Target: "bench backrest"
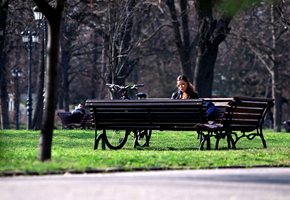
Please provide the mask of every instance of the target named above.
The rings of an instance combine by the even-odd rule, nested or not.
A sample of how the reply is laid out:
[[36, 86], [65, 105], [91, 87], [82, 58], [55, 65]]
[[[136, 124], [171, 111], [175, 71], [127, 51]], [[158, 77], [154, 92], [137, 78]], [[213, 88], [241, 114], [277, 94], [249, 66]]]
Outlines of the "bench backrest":
[[202, 99], [192, 100], [182, 100], [160, 99], [148, 99], [144, 100], [87, 100], [86, 105], [91, 111], [94, 116], [95, 127], [98, 129], [108, 128], [115, 129], [133, 128], [146, 129], [144, 128], [160, 130], [193, 130], [196, 123], [202, 123], [206, 122], [206, 114]]
[[268, 111], [274, 104], [274, 100], [269, 98], [242, 97], [234, 97], [232, 101], [229, 102], [230, 106], [226, 108], [226, 112], [224, 113], [223, 120], [227, 120], [222, 122], [231, 130], [235, 131], [249, 132], [254, 130], [258, 128], [262, 128], [264, 121], [265, 116]]
[[64, 127], [65, 127], [69, 124], [71, 123], [70, 120], [71, 112], [58, 112], [57, 114], [60, 119], [63, 126]]
[[77, 115], [73, 116], [71, 112], [67, 112], [63, 111], [65, 112], [58, 112], [57, 114], [61, 121], [63, 128], [65, 128], [76, 127], [74, 128], [80, 127], [82, 128], [91, 127], [92, 122], [90, 114], [81, 115]]
[[261, 127], [262, 127], [264, 120], [265, 116], [268, 111], [273, 105], [274, 100], [269, 98], [244, 97], [234, 97], [232, 98], [206, 98], [203, 100], [213, 102], [217, 109], [216, 122], [223, 124], [224, 128], [227, 128], [234, 131], [238, 131], [249, 132]]

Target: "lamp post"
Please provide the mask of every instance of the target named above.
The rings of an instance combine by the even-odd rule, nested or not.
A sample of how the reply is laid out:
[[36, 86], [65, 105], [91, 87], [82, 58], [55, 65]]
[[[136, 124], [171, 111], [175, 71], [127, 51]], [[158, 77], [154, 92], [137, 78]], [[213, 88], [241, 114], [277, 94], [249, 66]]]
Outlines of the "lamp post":
[[33, 10], [34, 18], [37, 23], [38, 26], [42, 32], [42, 41], [41, 58], [41, 68], [40, 70], [42, 75], [40, 76], [42, 77], [41, 86], [43, 89], [43, 99], [45, 94], [44, 82], [45, 82], [44, 80], [46, 68], [46, 55], [47, 37], [47, 23], [43, 14], [36, 5], [32, 10]]
[[45, 69], [45, 61], [46, 55], [45, 50], [47, 42], [47, 24], [43, 14], [42, 13], [36, 5], [33, 9], [34, 18], [37, 22], [38, 23], [38, 27], [42, 30], [42, 56], [43, 62], [42, 62]]
[[31, 59], [32, 55], [32, 48], [34, 45], [34, 44], [38, 42], [38, 35], [34, 32], [27, 31], [23, 31], [22, 33], [21, 31], [22, 39], [23, 43], [24, 43], [28, 51], [28, 84], [27, 101], [27, 105], [26, 103], [27, 109], [27, 117], [28, 115], [27, 122], [27, 129], [31, 129], [32, 119], [32, 100], [31, 81], [32, 63]]
[[22, 70], [18, 68], [16, 68], [12, 70], [12, 75], [15, 79], [15, 108], [15, 114], [16, 126], [16, 130], [20, 129], [19, 128], [19, 106], [20, 102], [19, 99], [20, 101], [19, 88], [19, 76], [20, 78], [22, 74]]
[[40, 64], [38, 76], [38, 80], [37, 97], [37, 101], [34, 107], [35, 108], [34, 113], [38, 114], [34, 116], [33, 121], [33, 125], [35, 129], [40, 129], [42, 125], [42, 121], [43, 115], [44, 106], [45, 100], [44, 102], [45, 94], [45, 85], [46, 61], [46, 57], [47, 37], [47, 25], [46, 20], [44, 16], [37, 6], [36, 6], [31, 10], [33, 10], [34, 18], [37, 23], [37, 29], [40, 34], [41, 39], [40, 60]]

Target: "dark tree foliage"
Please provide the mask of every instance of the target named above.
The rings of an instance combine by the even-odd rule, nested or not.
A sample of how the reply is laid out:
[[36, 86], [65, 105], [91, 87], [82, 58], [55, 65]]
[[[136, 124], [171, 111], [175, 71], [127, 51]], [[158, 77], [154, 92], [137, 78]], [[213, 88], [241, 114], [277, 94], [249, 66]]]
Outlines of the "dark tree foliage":
[[[63, 13], [60, 37], [60, 45], [59, 64], [57, 69], [58, 81], [57, 109], [70, 110], [72, 106], [91, 98], [108, 98], [108, 92], [105, 83], [117, 83], [121, 84], [142, 83], [146, 84], [140, 91], [147, 93], [149, 97], [169, 97], [176, 88], [175, 78], [182, 73], [191, 76], [201, 96], [221, 96], [225, 97], [238, 95], [253, 96], [271, 96], [273, 83], [269, 72], [257, 54], [253, 50], [259, 51], [262, 56], [266, 58], [271, 49], [267, 47], [271, 38], [270, 31], [270, 14], [263, 9], [269, 6], [268, 1], [253, 0], [235, 1], [222, 1], [196, 0], [192, 1], [184, 0], [177, 1], [133, 0], [102, 1], [94, 0], [90, 2], [72, 0], [67, 2]], [[4, 51], [7, 75], [7, 95], [15, 93], [10, 71], [17, 66], [21, 67], [23, 71], [20, 87], [22, 98], [21, 106], [25, 108], [25, 98], [27, 86], [27, 54], [20, 37], [20, 32], [26, 28], [35, 28], [36, 24], [33, 18], [31, 9], [34, 5], [26, 1], [13, 1], [9, 7], [8, 22]], [[283, 102], [290, 98], [290, 92], [286, 89], [289, 83], [288, 57], [283, 54], [289, 52], [289, 31], [277, 27], [276, 64], [281, 72], [279, 78], [281, 84]], [[277, 12], [276, 19], [281, 19], [283, 26], [288, 27], [289, 11], [289, 0], [281, 0], [279, 5], [275, 7]], [[41, 64], [41, 45], [37, 44], [33, 50], [33, 74], [34, 80]], [[34, 95], [40, 83], [33, 81], [32, 88]], [[282, 111], [289, 109], [289, 104], [284, 103]], [[24, 122], [26, 110], [22, 108]], [[287, 119], [285, 111], [282, 120]], [[55, 1], [47, 1], [53, 6]], [[37, 118], [37, 108], [33, 107]], [[33, 99], [34, 107], [38, 100]], [[55, 125], [59, 125], [57, 117]], [[261, 45], [264, 41], [266, 46]]]

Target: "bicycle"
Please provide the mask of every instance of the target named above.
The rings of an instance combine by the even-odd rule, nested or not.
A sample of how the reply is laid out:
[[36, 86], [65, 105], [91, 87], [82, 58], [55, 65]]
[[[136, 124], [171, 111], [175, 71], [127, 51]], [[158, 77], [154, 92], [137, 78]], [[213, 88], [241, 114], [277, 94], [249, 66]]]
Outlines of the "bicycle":
[[138, 93], [138, 88], [144, 86], [144, 84], [136, 84], [132, 85], [122, 86], [115, 84], [106, 84], [110, 92], [111, 96], [110, 98], [113, 100], [114, 99], [119, 99], [123, 100], [128, 99], [146, 99], [147, 97], [148, 96], [144, 93]]
[[[128, 129], [124, 131], [120, 130], [115, 130], [108, 132], [107, 131], [104, 135], [104, 141], [109, 148], [112, 149], [121, 149], [125, 144], [131, 132], [133, 132], [134, 136], [134, 149], [138, 146], [144, 147], [149, 146], [149, 141], [151, 137], [152, 130], [148, 129], [141, 130], [139, 129]], [[147, 95], [144, 93], [139, 93], [138, 91], [139, 87], [143, 87], [145, 85], [143, 84], [138, 84], [123, 86], [118, 85], [114, 84], [106, 84], [110, 92], [111, 97], [109, 97], [113, 100], [119, 99], [121, 100], [125, 100], [129, 99], [133, 100], [142, 99], [146, 99]]]

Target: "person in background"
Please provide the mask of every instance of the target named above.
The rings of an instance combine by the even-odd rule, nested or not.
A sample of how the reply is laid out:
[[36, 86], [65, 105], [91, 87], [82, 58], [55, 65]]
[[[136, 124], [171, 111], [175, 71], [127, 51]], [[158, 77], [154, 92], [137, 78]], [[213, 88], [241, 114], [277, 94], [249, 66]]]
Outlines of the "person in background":
[[86, 113], [84, 106], [85, 105], [81, 103], [79, 104], [78, 105], [72, 112], [72, 114], [80, 114], [85, 115]]
[[71, 113], [72, 113], [71, 118], [72, 122], [74, 123], [78, 123], [82, 120], [86, 113], [84, 104], [80, 103]]
[[195, 99], [199, 98], [197, 92], [195, 92], [193, 85], [189, 82], [188, 78], [184, 75], [179, 75], [176, 80], [177, 84], [177, 86], [178, 90], [172, 94], [171, 99]]

